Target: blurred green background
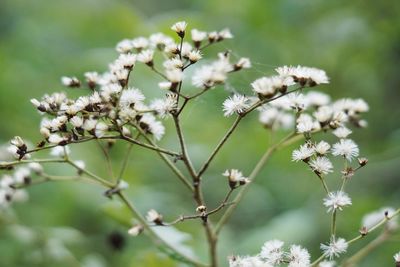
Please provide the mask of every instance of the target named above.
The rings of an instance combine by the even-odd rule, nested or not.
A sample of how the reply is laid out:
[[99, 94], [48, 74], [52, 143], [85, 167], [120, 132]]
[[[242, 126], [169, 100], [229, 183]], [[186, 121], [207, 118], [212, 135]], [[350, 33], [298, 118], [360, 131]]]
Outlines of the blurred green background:
[[[248, 92], [250, 82], [257, 77], [272, 74], [275, 67], [287, 64], [313, 66], [326, 70], [331, 79], [331, 84], [319, 88], [335, 97], [364, 98], [370, 105], [368, 129], [355, 131], [352, 137], [359, 143], [362, 155], [369, 158], [370, 164], [355, 176], [348, 188], [354, 204], [339, 215], [339, 235], [349, 239], [357, 234], [363, 214], [384, 206], [398, 207], [400, 202], [399, 172], [400, 148], [400, 77], [399, 73], [400, 51], [400, 2], [395, 0], [382, 1], [262, 0], [237, 1], [219, 0], [186, 1], [170, 0], [166, 1], [56, 0], [1, 0], [0, 6], [0, 142], [5, 143], [16, 134], [34, 142], [39, 140], [38, 128], [40, 117], [30, 104], [29, 99], [48, 93], [63, 90], [59, 81], [62, 75], [75, 75], [81, 78], [83, 72], [92, 70], [101, 71], [116, 57], [115, 44], [122, 39], [148, 35], [157, 31], [170, 33], [169, 26], [179, 20], [187, 20], [189, 27], [210, 31], [229, 27], [235, 36], [233, 40], [216, 46], [205, 53], [213, 57], [217, 51], [231, 49], [235, 56], [249, 56], [255, 68], [236, 75], [229, 85], [241, 92]], [[130, 218], [127, 212], [119, 208], [118, 201], [111, 201], [103, 196], [101, 188], [73, 183], [54, 183], [29, 188], [30, 199], [28, 203], [18, 204], [0, 218], [0, 267], [59, 266], [103, 267], [108, 266], [178, 266], [152, 246], [145, 236], [131, 238], [126, 234], [127, 226], [119, 222]], [[275, 238], [306, 245], [315, 257], [319, 254], [319, 242], [327, 242], [329, 217], [321, 203], [323, 193], [317, 180], [300, 164], [291, 163], [290, 156], [293, 146], [276, 154], [254, 184], [223, 233], [219, 247], [221, 263], [231, 254], [256, 254], [265, 240]], [[171, 220], [181, 214], [192, 214], [195, 208], [188, 193], [177, 183], [172, 174], [153, 153], [137, 148], [133, 153], [125, 179], [130, 182], [129, 197], [143, 213], [154, 207]], [[240, 128], [211, 167], [204, 181], [209, 206], [217, 205], [227, 190], [225, 181], [220, 174], [227, 168], [240, 168], [247, 175], [272, 138], [257, 122], [257, 116], [253, 115]], [[222, 116], [221, 103], [230, 92], [221, 88], [190, 105], [183, 115], [183, 121], [192, 157], [198, 166], [232, 122]], [[361, 266], [393, 266], [392, 254], [400, 250], [400, 238], [399, 234], [362, 261]], [[93, 171], [100, 174], [105, 172], [101, 153], [95, 145], [72, 147], [73, 159], [84, 159]], [[192, 236], [187, 243], [204, 259], [206, 255], [200, 222], [185, 222], [177, 227]], [[135, 71], [133, 83], [148, 95], [157, 95], [158, 77], [139, 66]], [[113, 162], [118, 170], [125, 146], [121, 143], [112, 151]], [[161, 143], [166, 147], [177, 147], [174, 135], [167, 135]], [[68, 174], [70, 169], [51, 165], [48, 170], [55, 174]], [[124, 240], [124, 245], [117, 249], [110, 247], [110, 238]], [[330, 175], [329, 184], [339, 184], [338, 176]], [[350, 249], [350, 253], [368, 241], [364, 240]], [[87, 92], [76, 90], [67, 93], [75, 96]]]

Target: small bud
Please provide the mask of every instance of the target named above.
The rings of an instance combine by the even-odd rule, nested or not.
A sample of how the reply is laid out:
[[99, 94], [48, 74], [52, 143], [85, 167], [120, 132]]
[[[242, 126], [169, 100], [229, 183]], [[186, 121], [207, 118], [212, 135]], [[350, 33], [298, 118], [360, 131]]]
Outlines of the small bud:
[[198, 213], [202, 213], [206, 211], [207, 210], [206, 206], [202, 205], [200, 207], [199, 205], [196, 209], [196, 210]]
[[137, 236], [142, 233], [144, 229], [143, 225], [141, 225], [139, 224], [134, 226], [128, 230], [128, 234], [135, 237], [136, 236]]
[[343, 174], [344, 178], [349, 178], [353, 176], [354, 174], [354, 170], [352, 167], [348, 167], [340, 172]]
[[81, 83], [78, 78], [74, 77], [69, 77], [63, 76], [61, 79], [62, 84], [65, 86], [73, 88], [79, 88], [81, 84]]
[[21, 137], [17, 136], [16, 136], [9, 142], [13, 145], [19, 148], [21, 148], [25, 146], [26, 146], [25, 143]]
[[359, 231], [359, 232], [362, 236], [366, 236], [368, 234], [368, 230], [367, 227], [363, 226]]
[[190, 52], [189, 53], [188, 57], [190, 61], [191, 64], [192, 62], [192, 64], [197, 62], [198, 61], [202, 58], [202, 56], [199, 50], [194, 50]]
[[364, 166], [368, 163], [368, 159], [366, 158], [358, 158], [358, 162], [360, 166]]
[[184, 38], [185, 34], [186, 26], [187, 28], [187, 23], [185, 21], [181, 21], [176, 23], [170, 28], [173, 30], [177, 33], [180, 38]]
[[163, 219], [162, 215], [157, 212], [156, 210], [152, 209], [147, 213], [146, 218], [149, 222], [152, 222], [156, 224], [157, 225], [163, 225]]

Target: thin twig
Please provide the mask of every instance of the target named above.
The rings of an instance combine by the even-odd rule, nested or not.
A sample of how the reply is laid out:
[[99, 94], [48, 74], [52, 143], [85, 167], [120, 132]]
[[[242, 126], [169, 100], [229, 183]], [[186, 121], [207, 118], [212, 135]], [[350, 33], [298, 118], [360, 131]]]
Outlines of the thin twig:
[[123, 203], [127, 206], [132, 213], [133, 215], [140, 223], [145, 229], [145, 233], [151, 238], [156, 245], [163, 246], [167, 248], [168, 250], [173, 251], [173, 253], [178, 255], [186, 262], [192, 265], [200, 267], [207, 267], [207, 265], [190, 258], [183, 254], [178, 251], [174, 248], [168, 243], [156, 234], [147, 223], [145, 219], [136, 208], [127, 198], [122, 192], [118, 192], [116, 195], [120, 198]]
[[[291, 133], [280, 141], [280, 142], [270, 147], [264, 154], [260, 159], [254, 168], [249, 177], [250, 181], [254, 181], [259, 173], [263, 168], [273, 153], [277, 150], [290, 144], [294, 141], [298, 140], [304, 136], [294, 134], [296, 133]], [[229, 207], [222, 216], [216, 226], [215, 231], [216, 234], [220, 234], [219, 233], [234, 211], [238, 204], [244, 196], [247, 190], [248, 186], [243, 186], [239, 192], [233, 200], [234, 204]]]

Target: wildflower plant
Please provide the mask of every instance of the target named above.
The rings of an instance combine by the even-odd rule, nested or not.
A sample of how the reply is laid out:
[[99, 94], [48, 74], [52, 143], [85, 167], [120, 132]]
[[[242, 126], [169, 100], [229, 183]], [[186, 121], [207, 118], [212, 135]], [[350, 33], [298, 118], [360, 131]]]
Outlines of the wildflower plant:
[[[326, 196], [321, 202], [331, 218], [331, 230], [329, 235], [321, 241], [321, 255], [314, 259], [304, 247], [296, 244], [286, 245], [280, 240], [267, 241], [256, 256], [231, 256], [228, 263], [232, 267], [248, 267], [287, 266], [291, 267], [322, 266], [336, 266], [334, 261], [347, 251], [352, 244], [385, 224], [382, 236], [386, 238], [397, 229], [397, 223], [392, 219], [400, 213], [400, 209], [386, 208], [365, 217], [358, 236], [345, 239], [338, 234], [336, 221], [342, 210], [354, 203], [345, 188], [359, 169], [367, 165], [368, 159], [359, 157], [360, 153], [357, 143], [349, 138], [352, 132], [351, 127], [362, 128], [368, 124], [361, 116], [370, 109], [364, 100], [347, 98], [334, 101], [326, 94], [314, 90], [330, 81], [325, 71], [313, 67], [295, 66], [276, 67], [274, 75], [261, 77], [249, 84], [246, 94], [233, 93], [222, 102], [221, 114], [234, 122], [204, 161], [193, 165], [180, 118], [190, 103], [206, 94], [211, 94], [236, 73], [251, 68], [251, 61], [245, 57], [233, 60], [229, 51], [222, 51], [211, 61], [201, 64], [206, 48], [234, 37], [228, 29], [209, 32], [194, 29], [188, 30], [187, 22], [181, 21], [171, 26], [172, 36], [161, 33], [155, 33], [149, 36], [122, 40], [116, 46], [118, 56], [103, 73], [92, 71], [84, 73], [83, 79], [76, 77], [61, 77], [61, 83], [68, 88], [87, 88], [87, 94], [72, 100], [64, 93], [45, 94], [41, 99], [30, 100], [43, 117], [40, 123], [41, 141], [34, 147], [17, 135], [11, 140], [8, 152], [16, 159], [2, 162], [0, 166], [5, 172], [0, 182], [0, 206], [7, 207], [14, 201], [27, 199], [26, 187], [51, 181], [72, 180], [91, 182], [103, 187], [106, 197], [115, 197], [128, 207], [136, 222], [126, 231], [133, 237], [143, 233], [152, 239], [162, 251], [176, 260], [190, 265], [217, 267], [219, 262], [218, 245], [219, 235], [245, 194], [247, 188], [257, 177], [269, 158], [278, 150], [299, 141], [303, 142], [292, 152], [292, 161], [307, 168], [321, 184]], [[135, 145], [153, 151], [171, 170], [171, 174], [192, 194], [195, 207], [192, 214], [183, 215], [175, 219], [152, 208], [144, 216], [129, 199], [124, 191], [129, 185], [123, 178], [131, 150]], [[203, 181], [211, 164], [243, 120], [253, 113], [257, 113], [261, 124], [269, 131], [284, 130], [288, 135], [268, 148], [250, 173], [222, 166], [220, 179], [226, 179], [227, 193], [221, 197], [219, 205], [212, 207], [205, 198]], [[114, 177], [95, 173], [87, 169], [84, 161], [73, 159], [69, 147], [92, 141], [105, 141], [110, 147], [115, 141], [129, 144], [119, 174]], [[167, 227], [193, 220], [201, 221], [209, 249], [209, 259], [202, 259], [184, 254], [158, 235], [156, 227]], [[135, 64], [142, 64], [159, 76], [158, 90], [164, 91], [164, 97], [148, 101], [143, 90], [135, 87]], [[48, 174], [45, 167], [49, 163], [65, 164], [76, 170], [76, 176], [60, 176]], [[177, 135], [179, 152], [162, 147], [159, 142], [165, 134]], [[347, 259], [343, 264], [356, 263], [365, 253], [366, 246]], [[331, 133], [337, 140], [332, 143], [315, 139], [320, 132]], [[325, 180], [328, 175], [340, 177], [337, 189], [330, 189]], [[49, 158], [37, 158], [35, 152], [51, 150]], [[190, 94], [184, 87], [190, 82], [197, 90]], [[334, 166], [333, 157], [343, 161], [343, 167]], [[166, 132], [165, 123], [173, 124], [174, 130], [170, 133]], [[393, 259], [399, 264], [400, 255], [396, 254]], [[180, 167], [177, 162], [183, 162], [184, 171]], [[108, 150], [103, 150], [108, 161]]]

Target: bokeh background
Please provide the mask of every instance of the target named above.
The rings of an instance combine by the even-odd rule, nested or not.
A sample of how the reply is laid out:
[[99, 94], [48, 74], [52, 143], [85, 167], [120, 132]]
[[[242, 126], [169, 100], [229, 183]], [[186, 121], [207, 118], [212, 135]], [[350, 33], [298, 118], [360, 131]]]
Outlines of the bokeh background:
[[[273, 73], [274, 67], [287, 64], [313, 66], [326, 70], [331, 79], [331, 84], [319, 88], [335, 97], [364, 98], [370, 105], [368, 129], [354, 131], [353, 137], [360, 145], [362, 154], [370, 159], [370, 164], [355, 176], [348, 188], [354, 204], [339, 215], [339, 236], [351, 238], [358, 232], [362, 215], [383, 206], [398, 207], [400, 202], [399, 164], [400, 156], [400, 77], [399, 73], [400, 51], [400, 2], [395, 0], [382, 1], [264, 0], [235, 1], [223, 0], [114, 1], [108, 0], [1, 0], [0, 6], [0, 142], [5, 143], [16, 134], [35, 142], [39, 140], [38, 128], [40, 117], [30, 104], [28, 99], [41, 97], [45, 93], [65, 90], [60, 84], [60, 77], [67, 74], [82, 77], [82, 73], [89, 70], [104, 71], [108, 63], [116, 57], [115, 44], [122, 39], [148, 35], [156, 31], [169, 32], [170, 24], [185, 19], [191, 27], [210, 31], [229, 27], [236, 38], [208, 50], [206, 54], [212, 56], [219, 50], [232, 49], [234, 56], [249, 56], [255, 68], [236, 75], [227, 88], [221, 88], [191, 105], [182, 117], [193, 160], [200, 163], [232, 122], [222, 116], [221, 104], [231, 88], [245, 93], [253, 79]], [[0, 216], [0, 267], [64, 266], [102, 267], [111, 266], [178, 266], [150, 244], [146, 237], [130, 238], [126, 232], [130, 216], [117, 202], [105, 198], [101, 188], [73, 183], [54, 183], [29, 188], [30, 202], [15, 205]], [[265, 240], [275, 238], [306, 245], [315, 257], [319, 254], [319, 243], [327, 240], [329, 216], [321, 204], [323, 193], [317, 180], [300, 164], [291, 163], [290, 156], [293, 146], [277, 153], [254, 184], [223, 233], [219, 247], [222, 263], [229, 254], [256, 254]], [[125, 179], [131, 184], [128, 194], [144, 214], [150, 207], [160, 210], [170, 220], [181, 214], [191, 214], [194, 208], [189, 195], [157, 157], [141, 149], [135, 149]], [[226, 168], [240, 168], [247, 174], [273, 138], [257, 123], [257, 116], [253, 116], [243, 124], [211, 167], [205, 179], [206, 197], [210, 206], [217, 205], [227, 190], [224, 178], [220, 174]], [[396, 235], [364, 260], [360, 266], [393, 266], [392, 254], [400, 250], [400, 236]], [[72, 158], [85, 160], [89, 168], [100, 174], [105, 173], [102, 155], [95, 145], [72, 147]], [[179, 236], [203, 258], [206, 254], [200, 223], [187, 222], [178, 226], [178, 230], [191, 234]], [[158, 77], [138, 66], [133, 83], [151, 97], [157, 94]], [[113, 162], [118, 170], [125, 146], [118, 144], [112, 152]], [[68, 174], [72, 170], [52, 165], [48, 171], [55, 174]], [[168, 135], [161, 143], [167, 147], [177, 146], [173, 135]], [[350, 254], [368, 241], [363, 240], [350, 249]], [[330, 175], [329, 184], [338, 184], [339, 177]], [[67, 93], [77, 95], [87, 92], [76, 90]]]

